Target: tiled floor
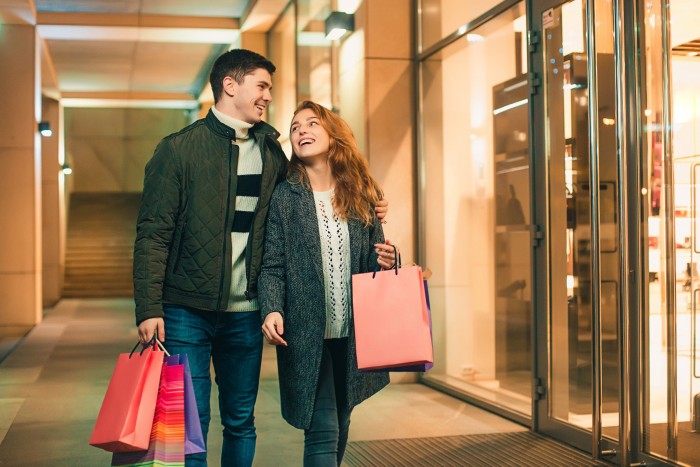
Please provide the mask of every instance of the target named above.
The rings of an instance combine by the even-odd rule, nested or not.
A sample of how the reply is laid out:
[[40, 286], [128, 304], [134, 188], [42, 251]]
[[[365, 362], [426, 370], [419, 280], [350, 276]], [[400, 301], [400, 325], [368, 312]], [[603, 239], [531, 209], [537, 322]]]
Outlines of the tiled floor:
[[[49, 310], [43, 323], [33, 329], [19, 345], [0, 365], [0, 466], [91, 466], [110, 465], [110, 454], [87, 444], [118, 353], [129, 351], [136, 341], [131, 300], [64, 300], [55, 309]], [[419, 384], [393, 384], [358, 407], [353, 414], [350, 437], [351, 441], [524, 431], [523, 427]], [[279, 415], [279, 398], [274, 349], [266, 345], [256, 415], [258, 442], [255, 466], [301, 465], [302, 433], [286, 424]], [[218, 466], [221, 443], [220, 420], [214, 415], [210, 432], [210, 466]], [[212, 405], [216, 405], [215, 392], [212, 397]]]

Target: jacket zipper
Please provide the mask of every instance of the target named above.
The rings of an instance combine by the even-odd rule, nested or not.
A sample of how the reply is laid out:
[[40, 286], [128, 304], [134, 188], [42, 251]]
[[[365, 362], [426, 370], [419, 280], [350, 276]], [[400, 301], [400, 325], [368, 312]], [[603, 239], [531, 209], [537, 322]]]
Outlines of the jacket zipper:
[[224, 232], [222, 250], [222, 264], [220, 285], [219, 304], [219, 308], [222, 308], [222, 297], [224, 292], [223, 287], [225, 280], [226, 258], [226, 250], [227, 234], [230, 239], [231, 232], [227, 232], [229, 224], [230, 187], [232, 173], [231, 175], [232, 154], [233, 146], [236, 143], [231, 139], [231, 144], [228, 149], [228, 163], [227, 186], [227, 197], [226, 195], [225, 213]]
[[262, 199], [264, 182], [266, 154], [265, 151], [267, 135], [262, 137], [262, 143], [260, 146], [260, 150], [262, 162], [260, 196], [254, 212], [250, 228], [248, 241], [246, 247], [246, 290], [244, 291], [244, 295], [248, 301], [252, 301], [251, 294], [248, 289], [250, 285], [250, 263], [252, 260], [252, 251], [253, 233], [257, 216]]

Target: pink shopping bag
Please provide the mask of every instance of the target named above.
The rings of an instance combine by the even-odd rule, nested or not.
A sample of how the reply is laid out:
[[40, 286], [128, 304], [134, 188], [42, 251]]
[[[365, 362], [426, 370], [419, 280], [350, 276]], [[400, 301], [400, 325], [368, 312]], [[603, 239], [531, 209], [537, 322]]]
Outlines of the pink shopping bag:
[[370, 273], [352, 275], [352, 295], [358, 365], [359, 369], [388, 369], [409, 365], [419, 365], [433, 362], [433, 355], [430, 322], [422, 271], [419, 265]]
[[89, 443], [95, 446], [111, 452], [123, 452], [143, 450], [148, 448], [155, 410], [164, 352], [149, 346], [139, 353], [135, 352], [120, 354], [105, 396]]

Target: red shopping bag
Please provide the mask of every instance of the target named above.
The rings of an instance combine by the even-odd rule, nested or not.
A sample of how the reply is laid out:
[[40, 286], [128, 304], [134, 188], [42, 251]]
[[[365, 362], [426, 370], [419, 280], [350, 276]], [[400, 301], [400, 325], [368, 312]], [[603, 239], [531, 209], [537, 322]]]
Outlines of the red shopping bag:
[[164, 352], [150, 345], [139, 353], [134, 353], [136, 346], [131, 353], [120, 354], [113, 373], [98, 416], [89, 444], [113, 452], [122, 452], [144, 450], [148, 448], [155, 410]]
[[179, 354], [171, 356], [166, 356], [163, 362], [155, 414], [150, 435], [150, 442], [147, 450], [136, 452], [122, 452], [113, 454], [111, 466], [128, 467], [138, 467], [161, 466], [176, 467], [185, 466], [185, 365], [181, 362]]
[[430, 322], [422, 271], [419, 266], [399, 268], [398, 264], [394, 269], [372, 273], [356, 274], [352, 276], [352, 296], [358, 365], [359, 369], [388, 369], [410, 365], [420, 365], [433, 362], [433, 355]]

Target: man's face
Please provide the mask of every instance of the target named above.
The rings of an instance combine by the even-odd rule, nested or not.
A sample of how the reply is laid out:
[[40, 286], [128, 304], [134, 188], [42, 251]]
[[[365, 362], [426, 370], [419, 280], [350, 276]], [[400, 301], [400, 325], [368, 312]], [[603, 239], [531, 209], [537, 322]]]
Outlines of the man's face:
[[249, 74], [245, 75], [243, 82], [239, 84], [234, 80], [230, 78], [230, 87], [227, 87], [226, 91], [232, 94], [231, 104], [232, 102], [233, 117], [251, 124], [254, 124], [260, 121], [267, 106], [273, 100], [270, 92], [272, 86], [270, 73], [261, 67]]

